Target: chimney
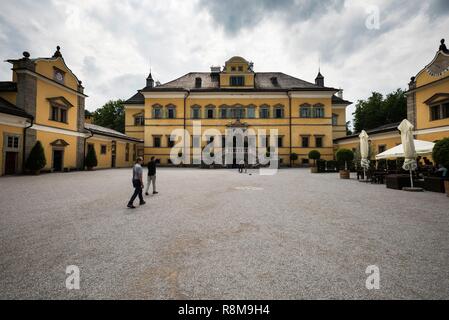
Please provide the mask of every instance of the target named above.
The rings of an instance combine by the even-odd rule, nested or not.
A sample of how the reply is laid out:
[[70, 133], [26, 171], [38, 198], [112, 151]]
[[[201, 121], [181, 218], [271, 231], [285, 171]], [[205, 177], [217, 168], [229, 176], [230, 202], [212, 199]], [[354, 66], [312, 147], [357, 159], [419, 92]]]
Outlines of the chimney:
[[319, 71], [317, 76], [315, 80], [315, 83], [317, 86], [324, 87], [324, 78], [320, 72], [321, 71]]
[[341, 99], [343, 99], [343, 89], [340, 88], [337, 94], [337, 96]]

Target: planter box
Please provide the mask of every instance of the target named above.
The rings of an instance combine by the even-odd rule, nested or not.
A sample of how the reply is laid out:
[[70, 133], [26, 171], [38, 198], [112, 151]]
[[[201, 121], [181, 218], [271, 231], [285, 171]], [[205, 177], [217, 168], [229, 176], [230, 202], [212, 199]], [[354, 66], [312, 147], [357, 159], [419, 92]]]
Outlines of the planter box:
[[444, 193], [445, 191], [445, 180], [439, 177], [425, 177], [424, 180], [424, 184], [423, 186], [425, 190], [435, 192]]
[[410, 180], [410, 175], [394, 174], [392, 175], [387, 175], [385, 179], [387, 188], [391, 189], [402, 190], [402, 188], [407, 187], [411, 187]]
[[340, 174], [340, 178], [343, 179], [350, 179], [350, 171], [348, 170], [341, 170], [339, 172]]

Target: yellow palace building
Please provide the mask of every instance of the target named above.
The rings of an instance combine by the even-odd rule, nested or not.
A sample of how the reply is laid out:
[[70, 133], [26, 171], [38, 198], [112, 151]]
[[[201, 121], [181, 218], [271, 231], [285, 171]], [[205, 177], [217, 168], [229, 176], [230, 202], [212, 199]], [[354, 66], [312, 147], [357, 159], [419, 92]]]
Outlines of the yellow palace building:
[[6, 61], [12, 64], [12, 76], [10, 81], [0, 81], [0, 175], [20, 173], [24, 171], [24, 164], [32, 148], [38, 140], [42, 143], [47, 163], [43, 171], [66, 171], [83, 169], [85, 156], [89, 148], [95, 148], [98, 161], [98, 168], [123, 167], [132, 165], [137, 153], [137, 146], [142, 141], [110, 129], [93, 125], [85, 122], [85, 100], [86, 96], [81, 82], [67, 66], [58, 47], [51, 58], [30, 58], [29, 52], [24, 52], [22, 58]]
[[[414, 126], [415, 139], [434, 142], [449, 137], [449, 53], [444, 44], [442, 39], [440, 47], [433, 59], [429, 64], [419, 71], [417, 75], [411, 78], [409, 85], [409, 89], [406, 93], [407, 97], [407, 118]], [[397, 145], [401, 144], [400, 132], [397, 128], [399, 123], [394, 124], [389, 124], [367, 131], [370, 137], [370, 141], [372, 153], [371, 155], [372, 159], [378, 154]], [[334, 141], [337, 147], [346, 148], [356, 150], [359, 145], [358, 133], [354, 135], [337, 138]]]
[[[302, 163], [308, 163], [308, 152], [315, 149], [321, 153], [323, 159], [333, 160], [333, 139], [346, 135], [346, 107], [352, 103], [341, 97], [341, 91], [324, 85], [324, 77], [319, 73], [314, 84], [280, 72], [254, 72], [252, 63], [241, 57], [233, 57], [226, 62], [224, 67], [211, 67], [210, 72], [192, 72], [165, 84], [155, 85], [150, 73], [145, 87], [125, 102], [126, 134], [133, 137], [144, 140], [143, 152], [146, 161], [153, 155], [164, 164], [170, 164], [170, 150], [173, 144], [169, 137], [173, 129], [185, 129], [193, 136], [193, 121], [201, 120], [202, 132], [209, 128], [215, 128], [225, 135], [225, 130], [230, 128], [253, 129], [257, 132], [258, 129], [278, 129], [278, 153], [281, 164], [290, 164], [290, 154], [296, 153]], [[203, 147], [208, 142], [202, 142]]]

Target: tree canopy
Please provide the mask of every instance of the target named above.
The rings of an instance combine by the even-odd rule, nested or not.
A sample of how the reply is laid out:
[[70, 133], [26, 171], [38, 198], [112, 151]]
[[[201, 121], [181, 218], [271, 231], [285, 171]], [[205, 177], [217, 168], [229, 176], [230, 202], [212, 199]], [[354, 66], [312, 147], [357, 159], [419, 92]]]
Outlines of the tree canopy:
[[405, 93], [402, 89], [397, 89], [397, 90], [389, 94], [384, 98], [382, 94], [374, 91], [371, 96], [366, 100], [359, 100], [356, 105], [356, 109], [354, 113], [354, 131], [358, 132], [375, 128], [383, 125], [402, 121], [407, 115], [407, 101]]
[[125, 119], [124, 104], [123, 106], [124, 101], [119, 99], [120, 100], [112, 100], [108, 102], [104, 105], [93, 112], [92, 117], [93, 123], [97, 125], [105, 127], [124, 133], [125, 129]]

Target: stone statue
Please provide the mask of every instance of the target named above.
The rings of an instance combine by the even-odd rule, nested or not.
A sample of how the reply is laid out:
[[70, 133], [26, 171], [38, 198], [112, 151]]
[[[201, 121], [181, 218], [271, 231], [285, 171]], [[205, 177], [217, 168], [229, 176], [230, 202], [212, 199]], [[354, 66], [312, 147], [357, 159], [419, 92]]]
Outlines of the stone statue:
[[449, 50], [447, 48], [445, 44], [445, 39], [442, 39], [441, 42], [441, 44], [439, 48], [439, 51], [441, 51], [447, 54], [449, 54]]

